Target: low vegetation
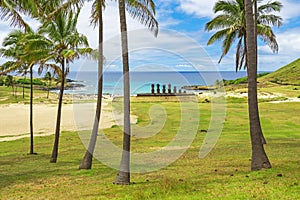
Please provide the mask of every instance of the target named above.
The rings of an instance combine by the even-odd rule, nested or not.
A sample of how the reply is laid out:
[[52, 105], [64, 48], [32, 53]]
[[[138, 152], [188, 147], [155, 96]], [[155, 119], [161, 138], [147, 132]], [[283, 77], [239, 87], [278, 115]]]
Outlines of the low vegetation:
[[[241, 77], [243, 78], [239, 78], [234, 80], [225, 80], [224, 78], [223, 83], [225, 86], [230, 85], [245, 84], [247, 83], [248, 79], [248, 77]], [[263, 73], [261, 73], [257, 75], [257, 78], [259, 78], [267, 75], [271, 73], [265, 72]]]
[[[4, 86], [0, 86], [0, 105], [2, 104], [17, 103], [29, 104], [29, 99], [30, 89], [26, 87], [24, 89], [24, 99], [23, 96], [23, 89], [21, 85], [16, 87], [15, 87], [13, 92], [11, 87]], [[47, 91], [39, 89], [35, 89], [34, 91], [34, 95], [33, 100], [34, 100], [34, 104], [43, 103], [53, 104], [57, 104], [58, 96], [56, 93], [51, 93], [50, 91], [49, 98], [47, 98]], [[72, 97], [67, 95], [66, 96], [65, 100], [64, 98], [64, 103], [72, 103]]]
[[[229, 100], [227, 104], [227, 113], [225, 125], [221, 136], [214, 150], [205, 159], [199, 159], [198, 156], [200, 147], [206, 134], [203, 130], [207, 130], [210, 119], [210, 106], [200, 103], [199, 107], [201, 112], [199, 129], [196, 138], [188, 150], [176, 162], [161, 170], [143, 174], [132, 174], [132, 185], [128, 187], [112, 185], [117, 171], [104, 165], [94, 159], [93, 169], [88, 171], [77, 169], [85, 150], [76, 132], [63, 132], [61, 139], [61, 149], [57, 164], [50, 164], [49, 160], [52, 144], [53, 136], [41, 137], [36, 137], [36, 151], [38, 155], [27, 155], [28, 147], [28, 138], [9, 142], [2, 142], [0, 146], [1, 163], [0, 168], [0, 199], [94, 199], [105, 199], [109, 198], [122, 199], [300, 199], [300, 167], [298, 163], [300, 159], [300, 151], [299, 147], [300, 139], [299, 131], [300, 127], [299, 116], [289, 113], [300, 113], [300, 103], [287, 103], [274, 105], [270, 103], [260, 103], [263, 130], [268, 142], [266, 149], [273, 165], [273, 169], [254, 172], [250, 172], [250, 149], [247, 107], [246, 103], [242, 103]], [[178, 129], [180, 120], [178, 103], [174, 102], [140, 103], [136, 98], [132, 104], [133, 113], [139, 117], [138, 123], [142, 126], [149, 123], [148, 111], [151, 106], [158, 104], [164, 107], [168, 115], [168, 119], [164, 127], [159, 133], [152, 137], [144, 139], [133, 137], [132, 144], [133, 152], [153, 151], [154, 147], [158, 148], [163, 146], [171, 140]], [[122, 132], [119, 127], [115, 126], [104, 131], [107, 137], [116, 144], [120, 146], [122, 139]]]
[[[187, 151], [175, 162], [163, 169], [148, 173], [132, 174], [132, 184], [128, 187], [113, 185], [117, 170], [109, 168], [95, 159], [92, 170], [78, 170], [85, 148], [82, 144], [77, 132], [62, 132], [60, 154], [57, 164], [50, 164], [49, 159], [54, 136], [36, 137], [35, 142], [37, 155], [28, 155], [29, 143], [28, 138], [7, 142], [1, 142], [0, 149], [1, 164], [0, 169], [0, 199], [132, 199], [270, 199], [300, 199], [300, 167], [298, 162], [300, 158], [300, 137], [299, 133], [300, 127], [299, 115], [300, 111], [300, 104], [296, 102], [279, 103], [275, 105], [268, 99], [261, 99], [259, 104], [263, 131], [267, 140], [266, 150], [272, 164], [272, 169], [254, 172], [250, 172], [251, 147], [249, 137], [247, 98], [228, 97], [226, 101], [227, 113], [223, 131], [218, 143], [210, 154], [202, 160], [198, 158], [199, 150], [208, 130], [211, 114], [211, 102], [203, 103], [203, 99], [199, 98], [200, 118], [198, 131], [194, 141]], [[143, 139], [132, 136], [132, 152], [149, 152], [163, 147], [171, 141], [179, 128], [180, 124], [180, 107], [176, 99], [157, 98], [153, 99], [136, 97], [131, 100], [133, 114], [138, 116], [138, 125], [147, 126], [150, 122], [149, 109], [154, 105], [161, 105], [165, 110], [168, 117], [163, 129], [152, 137]], [[282, 93], [283, 97], [270, 98], [277, 101], [292, 97], [300, 98], [299, 91], [300, 87], [296, 85], [283, 85], [271, 83], [266, 88], [260, 85], [259, 92], [266, 92], [270, 94]], [[15, 103], [26, 103], [28, 99], [28, 89], [25, 87], [25, 99], [21, 98], [21, 88], [17, 92], [17, 96], [11, 96], [11, 89], [6, 86], [0, 86], [0, 104]], [[122, 130], [115, 125], [109, 129], [104, 130], [106, 136], [115, 144], [120, 147], [122, 143]], [[46, 91], [35, 90], [35, 103], [43, 102], [50, 103], [57, 103], [57, 95], [50, 92], [50, 99], [46, 100]], [[244, 84], [234, 84], [226, 86], [226, 91], [246, 92]], [[266, 80], [259, 79], [262, 84]], [[122, 98], [115, 101], [122, 102]]]
[[260, 79], [260, 81], [267, 81], [281, 85], [291, 85], [300, 86], [300, 59], [297, 59], [291, 63], [266, 76]]

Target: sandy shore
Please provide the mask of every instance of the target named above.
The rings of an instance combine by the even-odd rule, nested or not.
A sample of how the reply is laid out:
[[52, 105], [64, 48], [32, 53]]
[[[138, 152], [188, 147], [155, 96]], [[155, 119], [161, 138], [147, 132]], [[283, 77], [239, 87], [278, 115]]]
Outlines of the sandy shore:
[[[26, 137], [29, 137], [29, 105], [19, 104], [0, 105], [0, 142], [14, 140]], [[63, 105], [61, 126], [61, 130], [67, 131], [86, 130], [92, 129], [96, 107], [96, 103], [82, 103], [78, 104], [71, 104]], [[51, 104], [52, 105], [38, 104], [34, 106], [34, 132], [35, 136], [41, 136], [53, 134], [55, 129], [56, 121], [57, 105]], [[115, 124], [122, 125], [123, 120], [122, 113], [112, 112], [111, 99], [104, 99], [103, 103], [102, 112], [100, 123], [100, 128], [102, 129], [109, 128]], [[137, 118], [135, 116], [131, 116], [132, 123], [136, 123]]]

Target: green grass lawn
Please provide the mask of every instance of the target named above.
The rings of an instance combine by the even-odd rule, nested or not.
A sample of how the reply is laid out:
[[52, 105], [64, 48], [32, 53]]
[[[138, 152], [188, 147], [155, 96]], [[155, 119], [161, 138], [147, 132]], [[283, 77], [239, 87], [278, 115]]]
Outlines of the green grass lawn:
[[[12, 88], [10, 87], [4, 86], [0, 86], [0, 105], [2, 104], [17, 103], [29, 104], [30, 100], [30, 90], [27, 86], [24, 90], [24, 99], [23, 96], [23, 89], [20, 85], [17, 89], [16, 95], [12, 92]], [[34, 89], [33, 98], [33, 103], [36, 104], [44, 103], [49, 104], [57, 104], [58, 100], [58, 94], [51, 92], [49, 94], [49, 98], [47, 98], [47, 91], [38, 89]], [[70, 95], [64, 95], [64, 104], [71, 103], [72, 103], [72, 96]]]
[[[267, 140], [266, 151], [272, 164], [272, 169], [254, 172], [250, 172], [251, 147], [248, 127], [247, 104], [228, 99], [227, 108], [227, 113], [225, 125], [221, 136], [215, 148], [205, 159], [198, 159], [199, 150], [206, 133], [200, 130], [207, 130], [210, 118], [210, 103], [200, 103], [200, 125], [196, 138], [188, 150], [175, 162], [169, 166], [157, 171], [141, 174], [132, 174], [131, 180], [134, 184], [127, 186], [113, 185], [117, 170], [109, 168], [94, 159], [93, 169], [88, 171], [77, 169], [85, 150], [76, 132], [62, 132], [61, 136], [58, 163], [54, 164], [49, 163], [54, 136], [36, 137], [35, 142], [37, 155], [28, 155], [29, 147], [29, 138], [15, 141], [0, 143], [0, 199], [149, 199], [273, 199], [300, 199], [300, 103], [283, 103], [279, 104], [265, 103], [260, 103], [261, 117], [263, 130]], [[161, 132], [150, 138], [144, 139], [132, 137], [132, 151], [137, 152], [151, 151], [155, 147], [159, 148], [171, 140], [178, 129], [180, 120], [179, 107], [177, 102], [164, 102], [148, 103], [135, 100], [132, 104], [132, 112], [139, 117], [138, 122], [141, 126], [149, 123], [148, 109], [155, 104], [162, 105], [166, 111], [168, 120]], [[122, 138], [122, 132], [117, 126], [105, 130], [106, 136], [120, 146]]]
[[274, 72], [262, 77], [262, 80], [267, 81], [268, 81], [282, 85], [295, 85], [300, 86], [300, 81], [299, 77], [300, 73], [300, 59], [297, 59], [283, 67], [279, 69]]

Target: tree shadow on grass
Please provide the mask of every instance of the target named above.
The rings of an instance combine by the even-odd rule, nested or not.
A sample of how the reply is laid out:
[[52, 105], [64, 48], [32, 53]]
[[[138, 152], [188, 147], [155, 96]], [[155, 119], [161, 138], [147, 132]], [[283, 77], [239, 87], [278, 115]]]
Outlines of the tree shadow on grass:
[[70, 164], [75, 164], [71, 162], [62, 162], [59, 164], [53, 164], [49, 162], [49, 154], [44, 154], [30, 155], [24, 154], [22, 155], [9, 155], [1, 157], [0, 168], [0, 189], [6, 187], [7, 187], [19, 182], [27, 182], [33, 180], [51, 176], [58, 176], [61, 174], [70, 174]]

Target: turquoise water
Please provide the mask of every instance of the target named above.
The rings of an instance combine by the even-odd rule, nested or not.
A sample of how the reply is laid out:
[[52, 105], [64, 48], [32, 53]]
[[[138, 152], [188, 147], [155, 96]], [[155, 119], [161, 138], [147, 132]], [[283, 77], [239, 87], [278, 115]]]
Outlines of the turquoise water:
[[[209, 85], [213, 84], [217, 80], [223, 80], [221, 79], [231, 80], [242, 77], [247, 76], [245, 71], [234, 72], [230, 71], [216, 72], [198, 72], [195, 71], [191, 72], [130, 72], [130, 87], [131, 95], [135, 95], [138, 93], [151, 93], [151, 84], [161, 84], [159, 85], [167, 84], [165, 85], [171, 84], [173, 89], [175, 85], [179, 90], [182, 86], [193, 85]], [[75, 80], [77, 83], [85, 85], [84, 87], [77, 88], [73, 90], [66, 90], [66, 93], [73, 94], [97, 94], [97, 72], [88, 72], [82, 71], [80, 72], [70, 72], [68, 78]], [[104, 82], [103, 93], [115, 95], [123, 95], [122, 72], [105, 72], [103, 75]]]

